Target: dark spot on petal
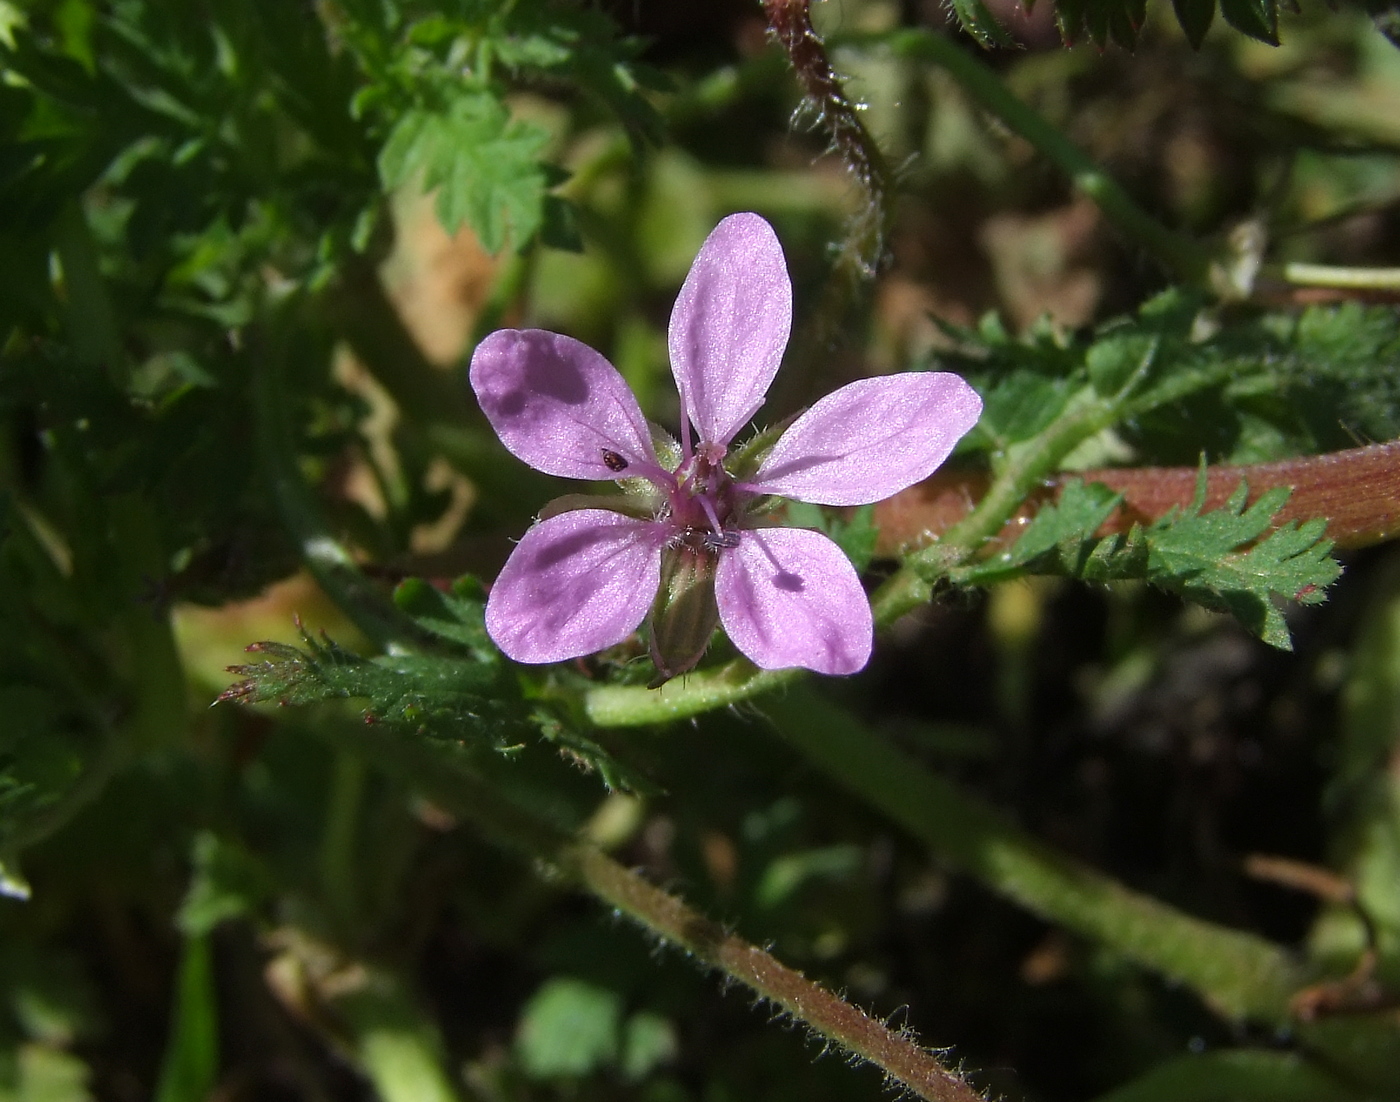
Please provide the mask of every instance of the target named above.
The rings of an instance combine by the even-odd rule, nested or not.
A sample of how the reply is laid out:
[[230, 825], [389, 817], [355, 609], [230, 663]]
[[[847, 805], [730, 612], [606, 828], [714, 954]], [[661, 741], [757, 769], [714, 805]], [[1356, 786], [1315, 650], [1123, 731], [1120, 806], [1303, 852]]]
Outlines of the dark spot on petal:
[[552, 333], [529, 333], [523, 335], [525, 365], [524, 382], [526, 390], [571, 405], [580, 405], [588, 400], [590, 393], [588, 384], [579, 368], [557, 350]]
[[795, 593], [802, 593], [805, 589], [805, 582], [800, 576], [787, 571], [780, 571], [773, 576], [773, 583], [775, 587], [786, 592]]

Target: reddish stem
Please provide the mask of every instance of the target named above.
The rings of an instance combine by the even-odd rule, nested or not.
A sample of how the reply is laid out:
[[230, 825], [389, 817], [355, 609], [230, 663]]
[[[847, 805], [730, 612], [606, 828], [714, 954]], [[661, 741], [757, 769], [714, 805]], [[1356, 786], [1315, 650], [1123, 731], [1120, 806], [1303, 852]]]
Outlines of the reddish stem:
[[[1327, 517], [1327, 534], [1339, 548], [1358, 548], [1400, 536], [1400, 441], [1319, 455], [1253, 465], [1208, 467], [1206, 509], [1222, 505], [1242, 479], [1247, 482], [1252, 500], [1263, 492], [1283, 485], [1294, 491], [1276, 518], [1276, 524]], [[1194, 467], [1093, 469], [1059, 476], [1047, 484], [1043, 494], [1032, 496], [997, 538], [1007, 542], [1015, 536], [1041, 501], [1057, 495], [1070, 479], [1101, 483], [1124, 496], [1124, 503], [1101, 529], [1101, 534], [1128, 531], [1133, 524], [1151, 522], [1176, 507], [1187, 507], [1194, 498], [1199, 471]], [[983, 473], [949, 470], [940, 473], [876, 506], [876, 523], [880, 532], [877, 554], [887, 556], [927, 542], [959, 521], [985, 492], [988, 480]]]

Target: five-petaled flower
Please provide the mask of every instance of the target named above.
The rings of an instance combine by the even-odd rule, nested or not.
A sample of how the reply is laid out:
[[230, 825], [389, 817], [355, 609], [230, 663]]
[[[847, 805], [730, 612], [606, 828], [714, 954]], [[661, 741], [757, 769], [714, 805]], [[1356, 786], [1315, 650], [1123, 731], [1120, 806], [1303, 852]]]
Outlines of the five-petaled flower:
[[650, 426], [620, 374], [601, 354], [566, 336], [539, 330], [500, 330], [485, 338], [473, 355], [469, 377], [483, 410], [507, 449], [536, 469], [561, 477], [619, 481], [626, 493], [608, 498], [564, 498], [524, 535], [489, 592], [486, 628], [505, 654], [524, 663], [554, 662], [603, 650], [628, 638], [651, 612], [652, 655], [663, 681], [697, 662], [718, 622], [738, 649], [760, 668], [804, 667], [827, 674], [852, 674], [867, 663], [874, 638], [870, 607], [854, 567], [836, 544], [817, 531], [775, 525], [772, 506], [779, 497], [838, 507], [881, 501], [931, 474], [981, 415], [981, 399], [962, 379], [950, 373], [913, 372], [858, 380], [825, 397], [792, 422], [769, 449], [729, 449], [735, 434], [756, 414], [783, 356], [791, 328], [792, 290], [781, 248], [769, 223], [753, 213], [726, 217], [705, 241], [678, 296], [669, 325], [669, 352], [681, 403], [680, 444]]

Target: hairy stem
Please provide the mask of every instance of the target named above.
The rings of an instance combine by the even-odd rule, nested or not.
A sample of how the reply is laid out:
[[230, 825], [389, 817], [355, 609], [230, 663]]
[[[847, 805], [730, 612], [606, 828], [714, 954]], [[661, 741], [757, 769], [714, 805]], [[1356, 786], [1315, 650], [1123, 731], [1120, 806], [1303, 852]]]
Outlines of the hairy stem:
[[[1292, 495], [1274, 520], [1279, 525], [1321, 516], [1328, 519], [1327, 536], [1341, 548], [1358, 548], [1400, 537], [1400, 441], [1260, 464], [1207, 467], [1206, 509], [1218, 508], [1243, 479], [1253, 497], [1280, 486], [1292, 487]], [[1128, 531], [1134, 523], [1146, 524], [1177, 508], [1187, 507], [1194, 495], [1200, 470], [1194, 467], [1091, 469], [1047, 480], [991, 539], [998, 543], [1012, 542], [1040, 500], [1055, 498], [1069, 479], [1102, 483], [1125, 497], [1122, 507], [1107, 521], [1100, 534]], [[977, 472], [944, 471], [876, 506], [875, 520], [880, 533], [877, 555], [893, 556], [903, 548], [934, 539], [958, 526], [971, 509], [970, 503], [986, 495], [987, 479]]]
[[864, 193], [865, 201], [842, 249], [841, 258], [862, 276], [874, 275], [883, 260], [894, 218], [895, 178], [887, 160], [863, 122], [831, 65], [825, 46], [813, 28], [810, 16], [810, 0], [764, 0], [763, 7], [771, 34], [780, 43], [792, 65], [807, 108], [830, 137], [832, 148], [840, 157]]
[[566, 833], [502, 797], [499, 791], [449, 756], [424, 744], [358, 726], [333, 732], [338, 746], [350, 739], [380, 766], [421, 790], [447, 810], [471, 822], [497, 842], [553, 870], [558, 875], [637, 923], [653, 936], [740, 983], [829, 1042], [861, 1060], [878, 1066], [892, 1081], [928, 1102], [980, 1102], [982, 1095], [903, 1032], [896, 1031], [695, 911], [681, 899], [660, 889], [591, 844]]

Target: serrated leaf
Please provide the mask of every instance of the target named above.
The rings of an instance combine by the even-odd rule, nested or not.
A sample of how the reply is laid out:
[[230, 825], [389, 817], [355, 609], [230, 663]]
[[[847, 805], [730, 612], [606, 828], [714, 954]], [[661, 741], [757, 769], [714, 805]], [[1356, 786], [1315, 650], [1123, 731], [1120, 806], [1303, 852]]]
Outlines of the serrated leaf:
[[512, 741], [528, 723], [528, 713], [496, 664], [453, 655], [387, 655], [372, 659], [360, 657], [326, 638], [317, 640], [303, 633], [301, 647], [272, 642], [255, 643], [247, 650], [267, 656], [259, 663], [230, 667], [230, 671], [244, 679], [221, 694], [220, 700], [300, 706], [334, 700], [366, 700], [366, 719], [431, 737], [459, 740], [478, 738], [502, 744]]
[[1277, 29], [1278, 23], [1278, 9], [1277, 0], [1220, 0], [1220, 10], [1224, 19], [1237, 30], [1249, 36], [1272, 45], [1278, 45]]
[[1084, 359], [1091, 383], [1099, 394], [1106, 397], [1117, 396], [1138, 376], [1150, 369], [1160, 343], [1157, 335], [1132, 331], [1119, 334], [1111, 333], [1091, 346]]
[[1015, 44], [1014, 40], [993, 14], [981, 0], [952, 0], [952, 7], [963, 29], [981, 45], [985, 48], [995, 46], [1011, 46]]
[[422, 737], [505, 751], [532, 735], [540, 736], [578, 764], [596, 773], [607, 788], [644, 794], [659, 791], [653, 782], [546, 709], [522, 698], [517, 681], [504, 669], [492, 645], [489, 659], [476, 656], [480, 585], [468, 578], [446, 595], [426, 585], [401, 586], [396, 598], [425, 630], [454, 645], [450, 653], [384, 655], [371, 659], [354, 654], [327, 638], [315, 639], [303, 632], [301, 647], [271, 641], [254, 644], [246, 650], [266, 656], [262, 662], [230, 667], [242, 679], [220, 694], [221, 701], [302, 706], [340, 700], [365, 701], [364, 721]]
[[984, 407], [981, 421], [983, 430], [995, 438], [1002, 445], [1032, 438], [1049, 426], [1062, 412], [1074, 389], [1069, 380], [1047, 377], [1035, 371], [1018, 369], [998, 378], [994, 385], [984, 389]]
[[1231, 612], [1245, 627], [1274, 647], [1291, 650], [1290, 635], [1277, 600], [1317, 603], [1325, 598], [1325, 589], [1340, 576], [1341, 567], [1330, 555], [1332, 543], [1323, 537], [1325, 521], [1317, 518], [1301, 525], [1291, 523], [1268, 532], [1291, 491], [1283, 487], [1264, 493], [1247, 509], [1248, 488], [1243, 480], [1223, 507], [1202, 513], [1205, 483], [1203, 467], [1196, 500], [1189, 509], [1171, 514], [1114, 542], [1092, 561], [1084, 576], [1091, 579], [1139, 577], [1212, 609]]
[[1096, 545], [1095, 534], [1121, 503], [1122, 497], [1101, 484], [1073, 480], [1065, 486], [1058, 500], [1041, 506], [1016, 543], [1005, 551], [958, 574], [958, 581], [970, 584], [987, 584], [1031, 570], [1044, 569], [1073, 576], [1081, 574], [1085, 561]]
[[1134, 49], [1146, 16], [1146, 0], [1122, 0], [1122, 2], [1111, 5], [1109, 15], [1110, 32], [1115, 42], [1127, 49]]
[[538, 126], [511, 118], [505, 106], [489, 92], [461, 90], [440, 108], [412, 108], [400, 117], [381, 150], [378, 164], [383, 185], [389, 190], [412, 182], [428, 191], [437, 190], [436, 209], [445, 231], [453, 234], [464, 224], [469, 224], [488, 253], [499, 253], [508, 241], [521, 248], [541, 226], [548, 176], [539, 158], [550, 137]]
[[1199, 513], [1199, 504], [1180, 516], [1169, 516], [1153, 525], [1147, 536], [1149, 548], [1147, 580], [1204, 605], [1233, 613], [1248, 629], [1276, 648], [1291, 649], [1290, 634], [1274, 597], [1315, 604], [1325, 598], [1324, 590], [1341, 575], [1341, 567], [1330, 555], [1332, 543], [1324, 538], [1325, 520], [1317, 519], [1299, 526], [1290, 522], [1260, 540], [1291, 493], [1286, 487], [1267, 492], [1246, 509], [1247, 487], [1243, 480], [1226, 505], [1209, 513]]
[[1096, 538], [1095, 532], [1119, 504], [1119, 498], [1102, 485], [1069, 482], [1058, 501], [1041, 507], [1017, 543], [997, 556], [955, 572], [954, 579], [963, 584], [988, 584], [1028, 572], [1061, 574], [1089, 581], [1144, 580], [1207, 607], [1234, 614], [1244, 626], [1271, 645], [1289, 650], [1292, 642], [1277, 600], [1314, 604], [1325, 599], [1325, 589], [1341, 575], [1340, 565], [1330, 556], [1332, 542], [1324, 538], [1326, 523], [1322, 518], [1270, 528], [1291, 492], [1286, 488], [1271, 489], [1246, 508], [1248, 489], [1243, 480], [1224, 506], [1204, 513], [1205, 470], [1203, 466], [1196, 498], [1189, 508], [1172, 512], [1147, 526], [1136, 526], [1127, 534]]
[[1195, 49], [1199, 49], [1214, 19], [1216, 8], [1216, 0], [1172, 0], [1177, 20], [1191, 45]]
[[484, 621], [485, 590], [480, 581], [468, 575], [457, 579], [446, 592], [419, 578], [407, 578], [396, 587], [393, 596], [396, 606], [415, 620], [420, 626], [437, 638], [462, 648], [479, 662], [488, 663], [496, 661], [499, 653], [487, 634]]

